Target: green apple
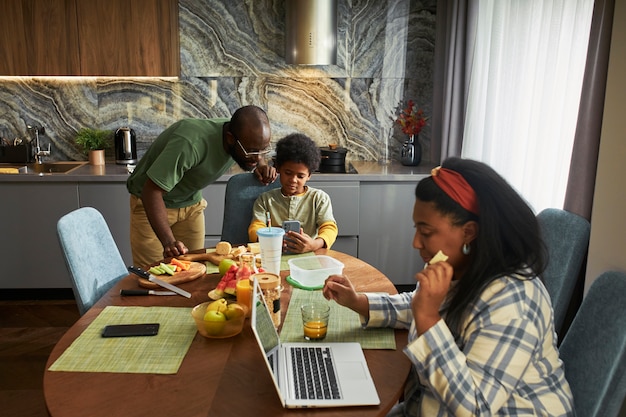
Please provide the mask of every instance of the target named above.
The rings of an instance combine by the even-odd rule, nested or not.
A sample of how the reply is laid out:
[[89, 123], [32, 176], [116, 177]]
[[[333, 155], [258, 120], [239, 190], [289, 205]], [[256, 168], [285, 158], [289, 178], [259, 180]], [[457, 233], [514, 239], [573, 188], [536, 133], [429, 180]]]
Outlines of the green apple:
[[214, 301], [207, 306], [206, 312], [213, 311], [225, 312], [228, 306], [228, 305], [227, 301], [223, 298], [221, 298], [215, 301]]
[[226, 316], [221, 312], [214, 310], [210, 310], [205, 313], [204, 317], [204, 321], [205, 329], [209, 335], [215, 336], [221, 334], [226, 324]]
[[232, 265], [237, 265], [236, 261], [232, 259], [224, 259], [222, 260], [221, 260], [218, 266], [219, 273], [220, 277], [224, 276], [228, 271]]
[[245, 311], [243, 307], [241, 305], [234, 303], [230, 303], [232, 304], [229, 304], [225, 312], [224, 313], [227, 319], [228, 320], [232, 320], [240, 317], [245, 315]]

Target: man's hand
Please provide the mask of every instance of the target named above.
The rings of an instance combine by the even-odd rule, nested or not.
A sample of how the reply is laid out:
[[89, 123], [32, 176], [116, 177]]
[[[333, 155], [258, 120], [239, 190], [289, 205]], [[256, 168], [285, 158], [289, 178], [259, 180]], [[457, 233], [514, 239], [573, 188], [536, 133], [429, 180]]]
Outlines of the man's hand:
[[177, 240], [163, 245], [164, 250], [163, 254], [165, 258], [175, 257], [186, 254], [188, 252], [188, 248], [184, 244], [182, 241]]
[[142, 190], [142, 195], [141, 197], [147, 217], [153, 230], [163, 246], [163, 254], [164, 258], [173, 257], [185, 254], [189, 251], [183, 243], [183, 242], [176, 240], [169, 224], [167, 216], [167, 212], [163, 198], [164, 190], [160, 189], [152, 180], [147, 179]]
[[259, 164], [253, 171], [253, 172], [259, 181], [264, 184], [267, 185], [274, 182], [278, 176], [276, 169], [272, 166]]

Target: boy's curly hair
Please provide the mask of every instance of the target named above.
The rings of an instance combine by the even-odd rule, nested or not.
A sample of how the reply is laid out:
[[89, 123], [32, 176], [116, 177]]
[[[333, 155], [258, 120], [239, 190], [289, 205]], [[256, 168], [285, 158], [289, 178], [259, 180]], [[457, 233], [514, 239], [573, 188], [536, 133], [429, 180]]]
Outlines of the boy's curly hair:
[[310, 173], [318, 170], [321, 160], [321, 152], [313, 140], [304, 134], [297, 133], [293, 133], [278, 141], [276, 145], [276, 156], [275, 165], [277, 169], [285, 162], [290, 162], [301, 163], [307, 166]]

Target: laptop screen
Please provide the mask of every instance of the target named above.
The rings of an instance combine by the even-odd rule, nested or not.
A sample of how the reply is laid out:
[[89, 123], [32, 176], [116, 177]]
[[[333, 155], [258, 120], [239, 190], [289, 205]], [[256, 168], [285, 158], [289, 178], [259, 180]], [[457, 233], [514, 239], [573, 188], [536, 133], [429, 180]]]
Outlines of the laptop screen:
[[258, 292], [255, 302], [253, 318], [254, 322], [252, 324], [256, 330], [266, 355], [269, 355], [279, 344], [279, 337], [269, 313], [265, 305], [262, 297], [262, 293]]

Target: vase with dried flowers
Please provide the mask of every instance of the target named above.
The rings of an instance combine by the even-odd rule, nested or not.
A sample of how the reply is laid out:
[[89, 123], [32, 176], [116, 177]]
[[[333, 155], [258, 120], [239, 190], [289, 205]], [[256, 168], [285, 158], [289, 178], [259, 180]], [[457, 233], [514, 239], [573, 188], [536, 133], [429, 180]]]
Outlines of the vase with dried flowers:
[[408, 135], [408, 140], [404, 142], [401, 151], [401, 156], [400, 160], [403, 165], [412, 166], [420, 165], [421, 160], [421, 146], [418, 139], [418, 135], [426, 124], [427, 120], [422, 109], [416, 107], [414, 100], [408, 100], [406, 108], [403, 108], [395, 122], [400, 125], [402, 132]]

